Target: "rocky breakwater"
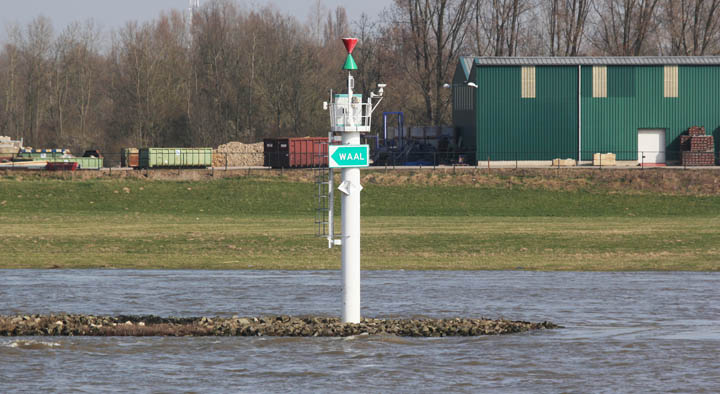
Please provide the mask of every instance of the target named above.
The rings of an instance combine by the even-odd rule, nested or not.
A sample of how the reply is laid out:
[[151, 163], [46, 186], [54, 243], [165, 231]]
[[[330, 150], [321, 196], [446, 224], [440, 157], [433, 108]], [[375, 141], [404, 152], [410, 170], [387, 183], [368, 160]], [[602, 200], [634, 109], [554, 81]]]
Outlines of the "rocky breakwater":
[[399, 319], [395, 320], [375, 319], [364, 319], [358, 324], [342, 323], [338, 318], [320, 317], [305, 317], [273, 316], [250, 318], [233, 317], [167, 318], [152, 316], [117, 316], [113, 317], [85, 315], [53, 314], [39, 315], [0, 316], [0, 336], [235, 336], [344, 337], [359, 335], [387, 335], [413, 337], [431, 337], [497, 335], [523, 332], [533, 330], [560, 328], [551, 322], [535, 323], [519, 321], [480, 319]]

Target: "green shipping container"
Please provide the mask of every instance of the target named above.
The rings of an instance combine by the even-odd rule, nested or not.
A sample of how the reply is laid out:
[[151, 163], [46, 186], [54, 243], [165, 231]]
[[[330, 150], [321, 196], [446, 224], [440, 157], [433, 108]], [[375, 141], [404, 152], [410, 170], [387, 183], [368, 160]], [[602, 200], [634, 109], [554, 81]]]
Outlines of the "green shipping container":
[[141, 168], [160, 168], [165, 167], [169, 168], [194, 167], [208, 167], [212, 166], [212, 148], [141, 148], [139, 156], [139, 164]]

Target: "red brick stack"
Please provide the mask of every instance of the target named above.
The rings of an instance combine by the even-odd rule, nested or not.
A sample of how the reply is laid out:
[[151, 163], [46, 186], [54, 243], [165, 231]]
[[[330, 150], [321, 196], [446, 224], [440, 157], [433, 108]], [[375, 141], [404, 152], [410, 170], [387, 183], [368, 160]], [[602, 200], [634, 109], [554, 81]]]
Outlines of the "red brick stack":
[[713, 136], [694, 136], [696, 137], [691, 137], [690, 142], [690, 152], [714, 152], [714, 140]]
[[693, 126], [688, 129], [688, 135], [691, 136], [705, 136], [706, 134], [706, 130], [704, 126]]
[[694, 126], [688, 129], [688, 134], [680, 136], [680, 147], [682, 151], [682, 166], [712, 166], [715, 164], [714, 149], [714, 140], [713, 136], [708, 136], [704, 127], [700, 126]]
[[692, 138], [692, 136], [688, 135], [681, 135], [680, 138], [680, 150], [683, 151], [690, 151], [690, 142]]

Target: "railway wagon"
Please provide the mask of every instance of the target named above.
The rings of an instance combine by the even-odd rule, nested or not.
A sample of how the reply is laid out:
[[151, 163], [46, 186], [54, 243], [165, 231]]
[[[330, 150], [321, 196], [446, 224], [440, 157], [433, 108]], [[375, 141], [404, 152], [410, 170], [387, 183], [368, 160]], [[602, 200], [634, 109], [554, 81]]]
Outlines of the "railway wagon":
[[130, 167], [135, 168], [139, 167], [139, 149], [135, 148], [123, 148], [121, 151], [121, 167]]
[[104, 164], [104, 159], [101, 157], [72, 157], [70, 158], [49, 158], [46, 160], [50, 163], [77, 163], [77, 169], [99, 169], [103, 168]]
[[39, 163], [43, 162], [52, 163], [77, 163], [77, 169], [99, 169], [103, 168], [104, 160], [95, 150], [96, 155], [85, 155], [82, 157], [75, 157], [66, 149], [23, 149], [18, 153], [16, 162], [20, 163], [35, 162]]
[[29, 149], [21, 149], [17, 156], [18, 158], [27, 160], [31, 159], [36, 160], [59, 159], [63, 159], [73, 157], [68, 149]]
[[142, 148], [139, 152], [139, 168], [204, 168], [212, 166], [212, 148]]
[[320, 167], [328, 165], [328, 137], [305, 137], [303, 138], [288, 138], [264, 139], [264, 165], [268, 167], [277, 168], [299, 168]]

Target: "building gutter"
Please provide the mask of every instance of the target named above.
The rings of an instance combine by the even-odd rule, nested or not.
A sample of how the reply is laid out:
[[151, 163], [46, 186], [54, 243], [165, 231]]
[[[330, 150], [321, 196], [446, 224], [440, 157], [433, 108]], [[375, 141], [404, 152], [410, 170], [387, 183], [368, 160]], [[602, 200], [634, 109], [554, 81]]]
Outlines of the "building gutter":
[[582, 148], [582, 114], [581, 91], [581, 65], [578, 65], [578, 125], [578, 154], [577, 165], [580, 165]]

